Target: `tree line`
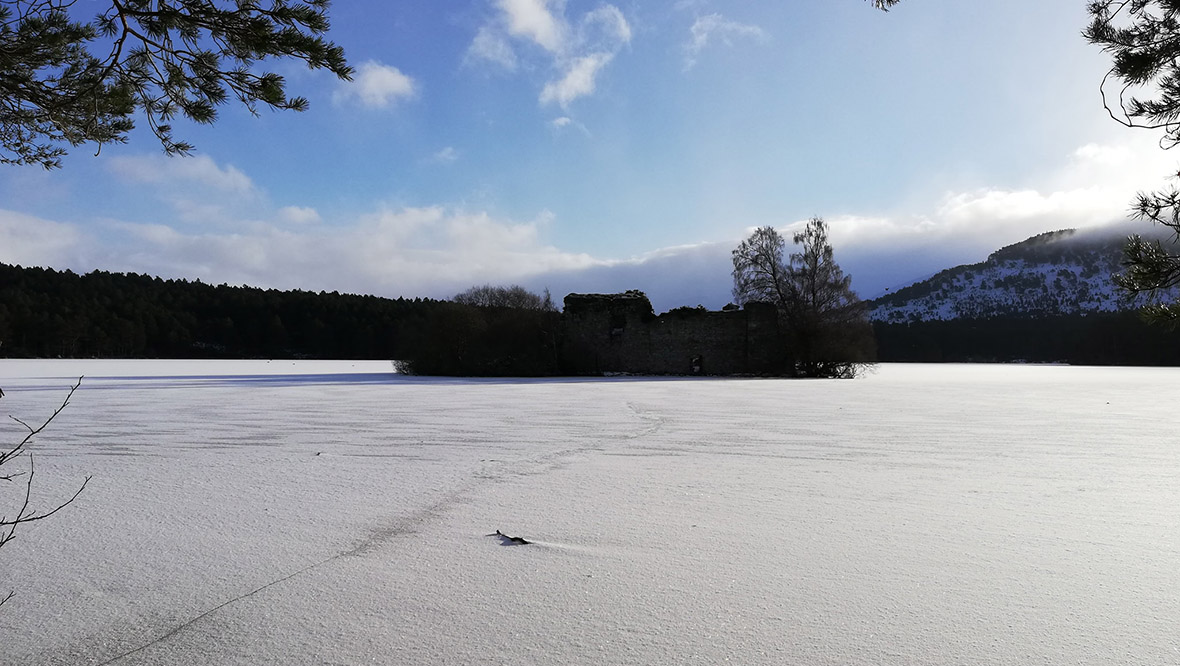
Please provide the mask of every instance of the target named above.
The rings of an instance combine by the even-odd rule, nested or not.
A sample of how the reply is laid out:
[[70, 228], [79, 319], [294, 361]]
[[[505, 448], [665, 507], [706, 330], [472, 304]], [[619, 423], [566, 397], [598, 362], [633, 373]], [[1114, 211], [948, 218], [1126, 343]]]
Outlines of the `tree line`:
[[87, 274], [0, 264], [0, 357], [376, 359], [403, 361], [402, 369], [422, 374], [486, 376], [536, 376], [560, 374], [557, 359], [559, 313], [547, 294], [533, 294], [520, 287], [475, 286], [450, 300], [387, 298], [330, 292], [284, 291], [164, 279], [143, 275], [95, 271]]
[[1077, 314], [1037, 317], [1012, 315], [982, 319], [963, 318], [943, 321], [924, 321], [909, 323], [873, 322], [879, 360], [885, 362], [1001, 362], [1068, 363], [1078, 365], [1180, 366], [1180, 331], [1147, 323], [1137, 312], [1124, 312]]
[[404, 353], [407, 331], [421, 329], [433, 310], [441, 307], [441, 301], [426, 299], [395, 299], [335, 293], [273, 290], [164, 279], [142, 275], [96, 271], [86, 274], [0, 264], [0, 356], [15, 357], [209, 358], [332, 358], [393, 359]]
[[547, 291], [542, 294], [535, 294], [518, 285], [505, 286], [484, 285], [473, 287], [454, 296], [451, 301], [435, 304], [413, 328], [406, 331], [402, 355], [397, 357], [399, 371], [409, 374], [459, 376], [550, 376], [564, 374], [559, 358], [561, 316]]

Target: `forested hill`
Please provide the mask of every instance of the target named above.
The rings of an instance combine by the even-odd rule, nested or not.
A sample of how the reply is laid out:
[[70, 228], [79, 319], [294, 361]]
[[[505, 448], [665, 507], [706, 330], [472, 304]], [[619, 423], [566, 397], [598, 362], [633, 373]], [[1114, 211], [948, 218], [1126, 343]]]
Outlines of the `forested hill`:
[[1126, 241], [1125, 235], [1113, 232], [1063, 230], [1042, 234], [994, 252], [984, 262], [947, 269], [928, 279], [871, 301], [871, 317], [874, 321], [892, 323], [1009, 317], [1048, 317], [1134, 310], [1144, 303], [1143, 299], [1130, 301], [1117, 291], [1111, 276], [1121, 270], [1122, 248]]
[[0, 264], [0, 356], [14, 357], [271, 358], [330, 358], [399, 359], [402, 344], [440, 302], [421, 299], [392, 299], [344, 294], [268, 290], [155, 278], [141, 275], [97, 272], [85, 274]]
[[869, 302], [881, 361], [992, 362], [1022, 361], [1112, 365], [1180, 365], [1180, 332], [1144, 323], [1135, 311], [1145, 300], [1128, 300], [1116, 290], [1111, 275], [1120, 271], [1125, 234], [1112, 231], [1084, 231], [1064, 230], [1039, 235], [993, 252], [984, 262], [947, 269], [928, 279]]

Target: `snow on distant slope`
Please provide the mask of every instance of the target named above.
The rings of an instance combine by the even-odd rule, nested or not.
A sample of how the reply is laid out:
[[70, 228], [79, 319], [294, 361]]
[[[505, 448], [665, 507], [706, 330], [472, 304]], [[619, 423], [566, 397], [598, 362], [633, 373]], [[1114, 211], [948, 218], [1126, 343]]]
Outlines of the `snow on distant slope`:
[[951, 268], [922, 281], [871, 301], [871, 318], [875, 321], [895, 323], [964, 318], [985, 318], [1001, 316], [1026, 316], [1031, 317], [1117, 311], [1137, 308], [1146, 302], [1146, 296], [1130, 300], [1115, 287], [1111, 276], [1120, 271], [1125, 236], [1113, 233], [1080, 233], [1072, 229], [1041, 234], [994, 252], [984, 262]]

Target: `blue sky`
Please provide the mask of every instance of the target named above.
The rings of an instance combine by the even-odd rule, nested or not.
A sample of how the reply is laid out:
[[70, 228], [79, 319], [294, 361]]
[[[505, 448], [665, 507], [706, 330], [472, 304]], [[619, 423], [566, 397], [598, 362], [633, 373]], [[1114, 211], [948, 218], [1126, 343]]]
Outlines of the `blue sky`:
[[351, 0], [332, 6], [332, 34], [358, 72], [352, 84], [284, 61], [271, 66], [312, 103], [307, 113], [249, 113], [227, 105], [212, 128], [177, 122], [177, 134], [198, 147], [193, 158], [165, 158], [149, 133], [137, 130], [128, 145], [75, 148], [60, 170], [0, 167], [0, 261], [83, 271], [100, 269], [269, 287], [369, 293], [385, 296], [449, 296], [475, 283], [517, 283], [564, 292], [645, 289], [660, 310], [684, 304], [720, 307], [730, 298], [729, 252], [753, 227], [772, 224], [785, 232], [815, 214], [828, 219], [838, 259], [866, 298], [955, 264], [979, 261], [991, 250], [1045, 230], [1120, 222], [1136, 190], [1158, 186], [1177, 164], [1149, 132], [1130, 131], [1107, 118], [1097, 91], [1108, 59], [1078, 35], [1085, 23], [1084, 0], [993, 0], [987, 3], [906, 0], [886, 14], [859, 0], [802, 3], [479, 0], [394, 2]]

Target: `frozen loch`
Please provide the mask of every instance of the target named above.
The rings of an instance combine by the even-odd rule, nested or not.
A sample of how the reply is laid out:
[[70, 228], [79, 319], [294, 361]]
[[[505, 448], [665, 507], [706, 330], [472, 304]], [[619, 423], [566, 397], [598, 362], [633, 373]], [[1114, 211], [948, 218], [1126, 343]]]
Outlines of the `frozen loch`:
[[[35, 442], [35, 502], [47, 508], [93, 476], [79, 500], [49, 520], [26, 526], [0, 553], [0, 593], [17, 592], [0, 610], [0, 663], [13, 665], [404, 664], [1180, 664], [1180, 370], [1012, 366], [888, 366], [856, 382], [739, 379], [453, 380], [398, 377], [387, 363], [0, 361], [0, 410], [31, 422], [49, 415], [78, 374], [88, 376], [69, 407]], [[22, 428], [7, 421], [0, 435], [12, 444]], [[498, 530], [531, 543], [487, 536]]]

